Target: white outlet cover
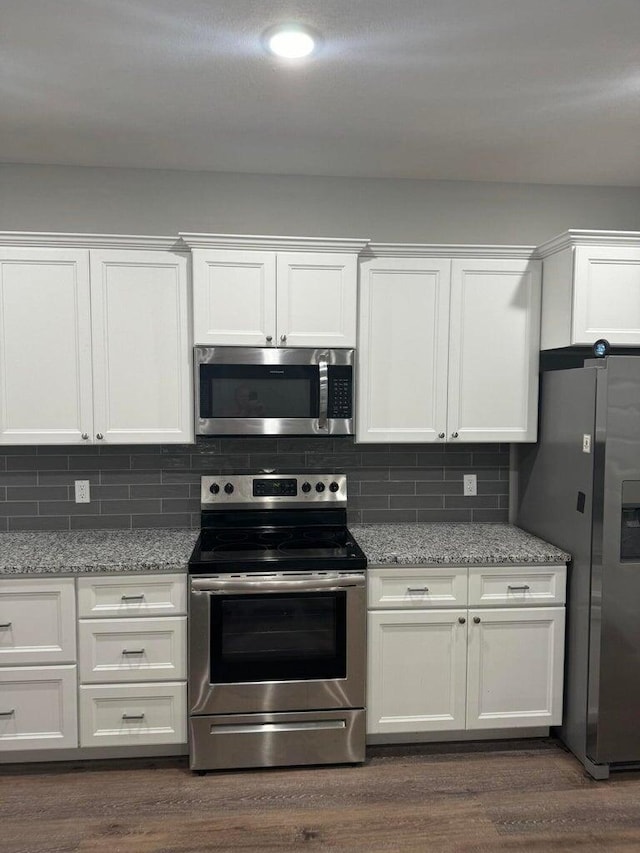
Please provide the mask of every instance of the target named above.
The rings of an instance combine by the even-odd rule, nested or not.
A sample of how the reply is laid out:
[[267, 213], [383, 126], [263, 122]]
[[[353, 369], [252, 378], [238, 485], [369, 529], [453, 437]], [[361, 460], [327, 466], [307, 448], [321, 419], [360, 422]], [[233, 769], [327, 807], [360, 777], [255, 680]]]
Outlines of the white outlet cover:
[[477, 474], [464, 474], [463, 477], [463, 494], [466, 496], [477, 496]]
[[583, 444], [582, 448], [584, 453], [591, 453], [591, 434], [583, 434]]
[[75, 503], [90, 503], [90, 480], [74, 480], [75, 492]]

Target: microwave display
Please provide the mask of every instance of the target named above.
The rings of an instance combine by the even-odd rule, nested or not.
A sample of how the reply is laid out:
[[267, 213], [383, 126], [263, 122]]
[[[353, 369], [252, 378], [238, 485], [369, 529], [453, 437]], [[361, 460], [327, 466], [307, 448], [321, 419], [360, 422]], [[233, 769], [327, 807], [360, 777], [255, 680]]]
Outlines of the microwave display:
[[307, 435], [353, 435], [353, 350], [282, 348], [195, 347], [195, 364], [196, 434], [203, 435]]

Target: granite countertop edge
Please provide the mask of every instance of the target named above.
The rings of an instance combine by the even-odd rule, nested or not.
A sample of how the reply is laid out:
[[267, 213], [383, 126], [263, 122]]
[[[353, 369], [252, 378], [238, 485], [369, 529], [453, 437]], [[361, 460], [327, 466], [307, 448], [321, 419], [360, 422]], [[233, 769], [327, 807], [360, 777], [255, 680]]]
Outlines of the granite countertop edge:
[[[187, 573], [188, 559], [200, 531], [186, 528], [153, 528], [136, 530], [26, 531], [0, 533], [0, 577], [41, 576], [71, 577], [89, 575]], [[571, 559], [569, 554], [513, 525], [496, 523], [443, 522], [439, 523], [410, 523], [350, 524], [350, 531], [367, 556], [369, 566], [508, 565], [561, 564]]]

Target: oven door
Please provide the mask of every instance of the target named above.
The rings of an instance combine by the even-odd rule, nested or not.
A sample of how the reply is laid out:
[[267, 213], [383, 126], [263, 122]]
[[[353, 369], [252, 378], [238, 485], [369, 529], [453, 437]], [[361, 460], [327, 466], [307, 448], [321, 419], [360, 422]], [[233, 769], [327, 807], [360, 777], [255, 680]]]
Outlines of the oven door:
[[327, 572], [321, 574], [291, 573], [258, 578], [248, 575], [241, 577], [192, 578], [190, 598], [189, 673], [190, 713], [198, 714], [254, 713], [364, 707], [366, 654], [366, 593], [364, 572], [350, 574]]

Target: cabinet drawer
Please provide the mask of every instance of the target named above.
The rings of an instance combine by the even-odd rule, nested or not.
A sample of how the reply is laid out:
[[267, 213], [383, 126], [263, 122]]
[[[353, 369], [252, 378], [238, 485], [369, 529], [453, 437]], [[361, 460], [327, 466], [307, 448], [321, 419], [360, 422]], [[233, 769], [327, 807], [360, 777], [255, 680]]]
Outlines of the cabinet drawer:
[[466, 606], [467, 600], [467, 570], [458, 568], [426, 567], [416, 568], [371, 569], [368, 574], [368, 607], [373, 608], [411, 608], [454, 607]]
[[115, 682], [177, 680], [186, 679], [186, 617], [167, 617], [162, 618], [79, 620], [79, 641], [80, 645], [79, 668], [81, 682]]
[[137, 575], [78, 579], [78, 617], [100, 617], [174, 615], [186, 614], [186, 576], [179, 574], [143, 576]]
[[0, 665], [25, 664], [73, 663], [76, 659], [74, 582], [72, 578], [52, 580], [48, 579], [5, 581], [0, 582]]
[[519, 568], [471, 567], [469, 571], [469, 606], [483, 605], [496, 606], [521, 606], [563, 604], [565, 600], [566, 566], [529, 566]]
[[81, 686], [80, 691], [80, 746], [95, 746], [141, 744], [182, 744], [186, 742], [186, 683], [167, 682], [159, 684], [146, 684]]
[[35, 748], [46, 749], [77, 747], [77, 716], [76, 665], [60, 666], [16, 668], [10, 667], [0, 669], [0, 752]]

